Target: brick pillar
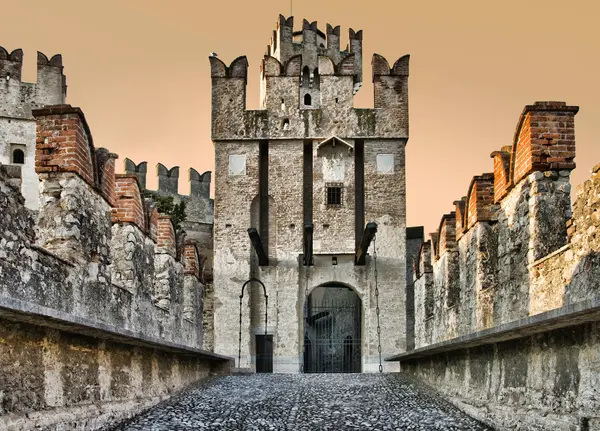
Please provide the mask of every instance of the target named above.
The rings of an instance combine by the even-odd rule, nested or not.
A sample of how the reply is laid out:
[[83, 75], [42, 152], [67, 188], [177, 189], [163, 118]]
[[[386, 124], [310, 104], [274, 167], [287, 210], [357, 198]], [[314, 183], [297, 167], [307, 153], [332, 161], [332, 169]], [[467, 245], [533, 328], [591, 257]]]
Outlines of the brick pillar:
[[56, 105], [32, 111], [37, 123], [35, 167], [40, 179], [40, 209], [38, 215], [38, 244], [53, 252], [64, 259], [78, 264], [97, 265], [100, 270], [109, 264], [109, 251], [111, 220], [110, 216], [111, 204], [114, 199], [114, 156], [106, 150], [95, 150], [91, 133], [82, 111], [69, 105]]
[[571, 214], [570, 199], [570, 171], [575, 168], [575, 139], [574, 118], [579, 108], [575, 106], [568, 106], [563, 102], [536, 102], [535, 104], [526, 106], [520, 118], [515, 135], [511, 157], [511, 165], [512, 185], [526, 179], [530, 182], [529, 219], [530, 238], [528, 259], [530, 264], [566, 244], [567, 240], [566, 223]]

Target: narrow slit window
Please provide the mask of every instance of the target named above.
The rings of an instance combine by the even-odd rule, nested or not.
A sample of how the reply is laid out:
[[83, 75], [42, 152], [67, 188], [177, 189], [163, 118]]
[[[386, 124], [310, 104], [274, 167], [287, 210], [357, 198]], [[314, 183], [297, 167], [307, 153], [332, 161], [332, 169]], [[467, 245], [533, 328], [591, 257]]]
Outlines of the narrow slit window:
[[25, 159], [23, 150], [19, 149], [14, 149], [12, 155], [12, 163], [17, 164], [23, 164], [25, 163], [24, 159], [24, 157]]
[[307, 106], [311, 106], [312, 104], [312, 99], [310, 94], [306, 94], [304, 97], [304, 105]]

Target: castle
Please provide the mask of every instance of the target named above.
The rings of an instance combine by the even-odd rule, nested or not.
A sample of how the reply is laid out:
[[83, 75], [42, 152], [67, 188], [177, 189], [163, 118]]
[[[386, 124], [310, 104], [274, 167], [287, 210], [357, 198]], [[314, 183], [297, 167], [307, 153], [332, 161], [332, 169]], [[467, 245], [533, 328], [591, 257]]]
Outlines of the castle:
[[[465, 196], [453, 202], [453, 210], [442, 216], [437, 230], [424, 242], [423, 229], [406, 227], [405, 149], [408, 139], [408, 55], [391, 64], [376, 53], [373, 58], [374, 109], [354, 109], [353, 97], [362, 85], [362, 33], [349, 30], [350, 46], [340, 51], [340, 28], [328, 25], [325, 33], [307, 21], [295, 32], [292, 19], [281, 16], [261, 65], [260, 110], [245, 109], [248, 60], [240, 56], [228, 66], [215, 56], [209, 57], [212, 86], [212, 137], [215, 144], [215, 200], [210, 199], [211, 173], [189, 169], [190, 195], [179, 194], [179, 168], [157, 164], [158, 190], [146, 190], [147, 162], [124, 161], [125, 173], [116, 173], [117, 155], [96, 145], [83, 110], [65, 104], [66, 87], [61, 58], [38, 55], [38, 83], [21, 83], [22, 51], [0, 52], [0, 302], [0, 429], [72, 428], [97, 429], [128, 418], [212, 374], [230, 374], [234, 368], [281, 373], [400, 371], [430, 384], [466, 413], [500, 429], [596, 430], [600, 428], [600, 163], [578, 190], [572, 207], [570, 173], [575, 167], [575, 116], [580, 108], [561, 102], [537, 102], [522, 111], [512, 143], [491, 154], [494, 171], [474, 176]], [[180, 226], [158, 204], [166, 198], [185, 205], [185, 217]]]
[[[212, 136], [215, 146], [214, 287], [219, 304], [215, 306], [215, 350], [238, 357], [238, 333], [241, 329], [241, 367], [263, 368], [281, 372], [322, 371], [377, 371], [379, 364], [378, 325], [384, 333], [393, 335], [382, 340], [382, 355], [406, 348], [405, 321], [406, 271], [405, 148], [408, 138], [408, 55], [401, 58], [391, 67], [381, 55], [373, 56], [374, 109], [355, 109], [352, 98], [362, 83], [362, 32], [349, 29], [349, 48], [340, 52], [340, 27], [327, 26], [326, 34], [305, 19], [301, 31], [294, 31], [294, 19], [281, 16], [261, 65], [260, 110], [246, 110], [247, 59], [240, 56], [228, 66], [216, 57], [210, 57], [212, 84]], [[270, 301], [266, 311], [264, 293], [258, 283], [249, 284], [249, 295], [244, 294], [240, 329], [238, 296], [243, 282], [256, 277], [265, 285]], [[256, 229], [255, 250], [251, 246], [247, 229]], [[370, 242], [375, 224], [366, 231], [367, 222], [376, 222], [377, 241]], [[375, 243], [377, 255], [378, 279], [375, 270]], [[385, 364], [391, 370], [394, 364]]]

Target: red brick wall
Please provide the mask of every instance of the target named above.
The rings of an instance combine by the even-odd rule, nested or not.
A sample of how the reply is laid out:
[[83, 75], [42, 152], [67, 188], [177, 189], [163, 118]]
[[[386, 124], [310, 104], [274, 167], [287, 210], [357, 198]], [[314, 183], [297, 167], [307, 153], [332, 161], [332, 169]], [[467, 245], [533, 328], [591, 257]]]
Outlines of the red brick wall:
[[494, 165], [494, 202], [497, 203], [508, 193], [510, 187], [512, 186], [510, 176], [510, 156], [511, 146], [505, 146], [500, 151], [496, 151], [491, 154]]
[[469, 191], [466, 207], [466, 229], [468, 230], [479, 221], [489, 221], [494, 219], [495, 213], [493, 206], [494, 202], [494, 174], [488, 173], [473, 178]]
[[109, 154], [109, 159], [105, 163], [102, 170], [102, 179], [101, 190], [104, 196], [110, 205], [113, 206], [115, 205], [116, 193], [115, 168], [115, 160], [119, 157], [115, 154]]
[[176, 254], [176, 240], [175, 233], [172, 222], [171, 217], [167, 215], [159, 214], [158, 217], [157, 242], [157, 247], [165, 251], [173, 256], [177, 255]]
[[114, 203], [114, 207], [112, 211], [112, 219], [113, 223], [133, 223], [143, 231], [145, 231], [145, 222], [144, 207], [136, 176], [129, 174], [118, 174], [114, 176], [115, 180], [114, 194], [115, 196]]
[[439, 244], [439, 255], [441, 255], [447, 250], [451, 250], [455, 249], [457, 244], [456, 239], [456, 216], [454, 212], [443, 215], [438, 232]]
[[466, 197], [462, 197], [462, 199], [454, 202], [455, 208], [455, 215], [456, 225], [455, 230], [456, 234], [456, 238], [458, 241], [466, 230], [465, 211]]
[[568, 106], [563, 102], [536, 102], [535, 104], [526, 106], [518, 124], [513, 143], [511, 158], [511, 167], [512, 183], [515, 184], [534, 171], [561, 170], [571, 170], [575, 168], [575, 145], [574, 118], [579, 108], [575, 106]]
[[63, 172], [73, 172], [77, 174], [92, 187], [96, 186], [96, 177], [94, 162], [94, 151], [93, 144], [85, 118], [81, 110], [68, 105], [58, 105], [32, 111], [37, 121], [36, 150], [35, 160], [37, 173]]
[[149, 215], [147, 215], [148, 219], [148, 233], [151, 239], [155, 242], [157, 242], [158, 236], [158, 220], [159, 214], [155, 205], [151, 210]]
[[185, 275], [193, 275], [200, 279], [200, 272], [201, 264], [198, 251], [195, 243], [185, 243], [183, 252]]

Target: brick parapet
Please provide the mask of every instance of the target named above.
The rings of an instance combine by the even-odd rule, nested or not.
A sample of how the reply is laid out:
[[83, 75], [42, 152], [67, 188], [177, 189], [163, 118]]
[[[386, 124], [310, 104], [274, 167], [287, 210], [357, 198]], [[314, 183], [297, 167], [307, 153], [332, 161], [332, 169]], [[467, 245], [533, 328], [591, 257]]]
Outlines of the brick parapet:
[[96, 169], [93, 162], [95, 152], [89, 128], [82, 111], [69, 105], [59, 105], [32, 111], [37, 121], [36, 152], [36, 173], [73, 172], [79, 175], [89, 185], [95, 188], [97, 176]]
[[455, 211], [450, 213], [446, 214], [442, 217], [438, 231], [438, 250], [437, 255], [442, 255], [447, 251], [451, 251], [456, 249], [457, 244], [456, 225], [456, 215]]
[[507, 194], [512, 185], [512, 181], [510, 175], [510, 168], [511, 146], [505, 146], [499, 151], [491, 153], [494, 163], [494, 202], [497, 203]]
[[202, 263], [201, 256], [198, 250], [195, 242], [186, 241], [183, 248], [184, 275], [190, 275], [195, 277], [200, 280], [201, 278], [202, 267]]
[[455, 211], [456, 227], [455, 226], [456, 240], [458, 241], [466, 230], [465, 213], [466, 208], [465, 208], [467, 197], [462, 197], [461, 199], [454, 202], [455, 207]]
[[144, 232], [148, 233], [145, 221], [145, 207], [140, 191], [136, 175], [126, 174], [117, 174], [115, 177], [115, 205], [112, 211], [112, 223], [131, 223], [135, 225]]
[[[555, 102], [544, 102], [526, 107], [519, 123], [517, 136], [521, 145], [533, 136], [536, 142], [528, 143], [530, 152], [513, 147], [504, 147], [494, 154], [494, 172], [474, 177], [465, 198], [454, 202], [455, 238], [447, 227], [453, 213], [444, 215], [437, 232], [431, 235], [431, 245], [423, 246], [415, 267], [415, 278], [424, 275], [423, 261], [430, 246], [434, 275], [415, 285], [415, 295], [418, 289], [431, 284], [438, 298], [451, 295], [452, 282], [458, 283], [456, 307], [444, 308], [442, 302], [436, 302], [431, 322], [416, 325], [414, 333], [424, 337], [415, 342], [421, 346], [486, 328], [491, 328], [522, 317], [551, 310], [565, 304], [588, 300], [594, 293], [590, 288], [600, 276], [598, 263], [600, 218], [596, 210], [600, 201], [600, 164], [593, 168], [590, 179], [580, 186], [571, 216], [569, 179], [575, 152], [573, 120], [578, 108]], [[431, 309], [430, 297], [415, 296], [415, 314]], [[526, 177], [513, 176], [511, 163], [516, 159], [530, 161], [517, 166], [516, 172], [530, 162]], [[457, 242], [457, 261], [453, 264], [443, 252]], [[538, 150], [546, 151], [544, 161], [540, 162]], [[544, 138], [548, 144], [541, 150], [537, 147]]]
[[36, 119], [37, 128], [36, 133], [35, 171], [39, 174], [49, 174], [63, 172], [71, 172], [76, 174], [99, 193], [110, 204], [114, 204], [114, 160], [118, 157], [104, 149], [96, 150], [90, 130], [84, 115], [81, 109], [70, 105], [55, 105], [33, 110], [33, 115]]
[[496, 208], [494, 204], [494, 173], [487, 173], [473, 177], [469, 189], [467, 196], [467, 200], [465, 204], [465, 215], [466, 231], [473, 227], [477, 222], [484, 221], [494, 221], [496, 218]]
[[575, 141], [574, 118], [580, 108], [576, 106], [567, 106], [565, 102], [537, 102], [533, 105], [527, 105], [520, 117], [514, 137], [511, 154], [511, 174], [512, 184], [516, 184], [532, 172], [554, 170], [571, 170], [575, 168]]
[[145, 204], [145, 213], [146, 217], [145, 222], [146, 230], [151, 240], [156, 243], [158, 238], [158, 219], [159, 215], [157, 207], [155, 202], [150, 199], [145, 199], [144, 206]]
[[157, 242], [156, 244], [158, 253], [165, 253], [175, 257], [177, 249], [176, 235], [172, 219], [170, 216], [159, 213], [157, 221]]

